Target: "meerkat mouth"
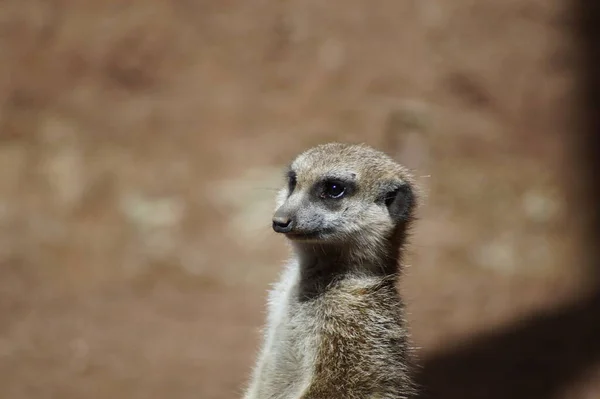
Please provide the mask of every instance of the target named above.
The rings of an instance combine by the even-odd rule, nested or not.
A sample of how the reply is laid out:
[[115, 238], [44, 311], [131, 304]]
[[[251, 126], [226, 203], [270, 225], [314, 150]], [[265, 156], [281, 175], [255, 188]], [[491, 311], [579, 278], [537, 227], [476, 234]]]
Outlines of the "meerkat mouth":
[[325, 241], [332, 238], [335, 234], [333, 229], [326, 229], [328, 228], [310, 232], [295, 231], [291, 231], [287, 233], [284, 233], [287, 238], [294, 241], [308, 241], [312, 242], [321, 241]]
[[321, 238], [321, 237], [320, 233], [316, 232], [312, 233], [308, 233], [290, 232], [291, 233], [286, 233], [285, 236], [289, 239], [298, 241], [309, 240], [317, 240]]

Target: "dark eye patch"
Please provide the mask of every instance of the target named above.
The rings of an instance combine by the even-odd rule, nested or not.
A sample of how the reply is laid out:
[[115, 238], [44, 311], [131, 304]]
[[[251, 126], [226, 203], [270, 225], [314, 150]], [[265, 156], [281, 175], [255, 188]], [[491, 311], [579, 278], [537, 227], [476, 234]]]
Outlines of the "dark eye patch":
[[343, 197], [346, 191], [346, 186], [342, 182], [334, 181], [326, 181], [323, 185], [323, 190], [322, 194], [327, 197], [334, 199], [338, 199]]
[[297, 177], [295, 172], [290, 170], [287, 175], [288, 183], [288, 189], [290, 194], [293, 192], [296, 186], [297, 182]]
[[317, 194], [320, 198], [327, 199], [331, 199], [336, 200], [341, 199], [351, 194], [355, 191], [355, 183], [352, 181], [348, 181], [343, 179], [333, 178], [326, 178], [316, 184], [315, 189]]

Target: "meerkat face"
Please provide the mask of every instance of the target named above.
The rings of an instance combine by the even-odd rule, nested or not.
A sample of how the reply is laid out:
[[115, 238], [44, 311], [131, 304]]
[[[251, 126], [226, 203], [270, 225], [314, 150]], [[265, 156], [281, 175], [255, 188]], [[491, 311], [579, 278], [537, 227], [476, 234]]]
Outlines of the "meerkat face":
[[410, 221], [414, 200], [411, 177], [406, 170], [386, 155], [369, 147], [362, 145], [349, 145], [336, 143], [315, 147], [298, 156], [291, 164], [286, 174], [287, 184], [278, 194], [277, 209], [273, 218], [273, 229], [296, 241], [310, 241], [326, 243], [362, 242], [366, 245], [371, 244], [367, 240], [382, 241]]

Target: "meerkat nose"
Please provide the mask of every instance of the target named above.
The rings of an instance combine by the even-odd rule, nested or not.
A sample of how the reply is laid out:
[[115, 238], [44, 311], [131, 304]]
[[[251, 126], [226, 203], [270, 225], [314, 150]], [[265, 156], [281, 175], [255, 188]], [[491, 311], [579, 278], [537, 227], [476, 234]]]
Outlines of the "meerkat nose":
[[275, 215], [273, 218], [273, 230], [276, 232], [283, 233], [287, 233], [291, 231], [292, 227], [292, 221], [290, 217], [289, 216], [281, 215]]

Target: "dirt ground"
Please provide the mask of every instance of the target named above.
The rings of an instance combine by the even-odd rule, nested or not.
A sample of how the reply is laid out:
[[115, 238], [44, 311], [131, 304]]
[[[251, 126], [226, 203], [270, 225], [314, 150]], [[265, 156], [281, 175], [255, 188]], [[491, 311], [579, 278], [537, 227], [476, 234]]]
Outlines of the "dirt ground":
[[423, 397], [455, 399], [553, 398], [588, 399], [600, 397], [599, 304], [582, 247], [581, 204], [573, 141], [577, 57], [568, 2], [555, 0], [420, 0], [240, 1], [4, 0], [0, 6], [0, 397], [8, 399], [53, 398], [239, 398], [256, 354], [266, 292], [287, 255], [285, 243], [269, 229], [274, 193], [282, 182], [282, 167], [298, 152], [314, 144], [333, 140], [369, 143], [385, 150], [414, 170], [426, 196], [412, 240], [401, 291], [406, 299], [414, 342], [419, 349]]

